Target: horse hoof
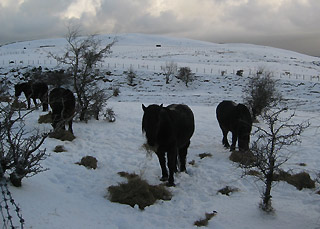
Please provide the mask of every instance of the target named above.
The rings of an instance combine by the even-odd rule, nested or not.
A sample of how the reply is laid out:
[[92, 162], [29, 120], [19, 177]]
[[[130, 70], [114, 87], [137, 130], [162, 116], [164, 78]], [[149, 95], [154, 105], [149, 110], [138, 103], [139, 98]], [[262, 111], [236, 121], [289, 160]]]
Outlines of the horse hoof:
[[167, 181], [168, 179], [168, 177], [162, 177], [161, 176], [160, 181]]

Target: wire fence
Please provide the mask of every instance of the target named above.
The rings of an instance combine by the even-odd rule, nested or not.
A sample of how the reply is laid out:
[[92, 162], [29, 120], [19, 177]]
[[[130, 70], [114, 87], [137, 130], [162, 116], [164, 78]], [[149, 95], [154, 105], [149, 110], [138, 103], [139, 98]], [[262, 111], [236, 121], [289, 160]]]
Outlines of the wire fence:
[[[117, 59], [106, 59], [105, 62], [99, 63], [98, 67], [103, 69], [107, 69], [111, 71], [128, 71], [129, 69], [138, 70], [150, 71], [157, 72], [162, 72], [162, 67], [166, 65], [166, 62], [156, 61], [146, 61], [133, 59], [125, 60], [122, 62]], [[223, 75], [238, 74], [239, 70], [242, 71], [242, 76], [251, 76], [256, 74], [260, 70], [255, 68], [237, 69], [233, 69], [228, 66], [211, 65], [188, 63], [177, 63], [178, 67], [189, 67], [193, 73], [197, 74], [210, 75]], [[56, 60], [51, 58], [43, 59], [13, 60], [0, 60], [0, 67], [7, 67], [12, 68], [33, 66], [34, 67], [45, 67], [49, 68], [64, 67], [64, 65], [60, 63]], [[292, 73], [287, 71], [282, 71], [280, 72], [272, 72], [272, 76], [276, 78], [285, 79], [299, 80], [304, 81], [320, 81], [319, 75], [307, 73], [303, 74]]]

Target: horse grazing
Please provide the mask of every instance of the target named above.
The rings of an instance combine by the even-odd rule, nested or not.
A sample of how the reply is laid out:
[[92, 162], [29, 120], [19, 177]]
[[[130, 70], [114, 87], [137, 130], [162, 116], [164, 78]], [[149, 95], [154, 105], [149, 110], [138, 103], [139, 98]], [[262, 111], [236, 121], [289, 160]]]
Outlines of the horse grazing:
[[54, 129], [54, 130], [61, 129], [61, 128], [65, 130], [65, 127], [67, 121], [68, 123], [70, 132], [73, 133], [72, 124], [73, 114], [74, 116], [75, 110], [75, 98], [73, 94], [69, 89], [59, 88], [54, 88], [49, 94], [49, 103], [52, 110], [52, 125]]
[[15, 96], [18, 97], [20, 96], [22, 92], [24, 92], [28, 105], [28, 109], [30, 109], [31, 101], [31, 97], [33, 101], [35, 106], [37, 107], [37, 104], [36, 99], [40, 99], [41, 102], [43, 107], [43, 111], [47, 111], [48, 109], [48, 88], [47, 84], [42, 82], [35, 83], [29, 82], [25, 82], [27, 83], [20, 83], [15, 85]]
[[[162, 181], [168, 180], [168, 186], [174, 186], [174, 174], [177, 170], [177, 164], [180, 164], [180, 172], [186, 171], [186, 162], [187, 150], [190, 144], [190, 139], [194, 132], [195, 127], [194, 120], [194, 116], [192, 110], [187, 105], [179, 104], [173, 104], [166, 107], [162, 105], [150, 105], [146, 108], [142, 103], [142, 108], [144, 112], [142, 122], [142, 131], [145, 133], [147, 141], [147, 146], [153, 149], [158, 157], [162, 172], [161, 182]], [[167, 171], [165, 153], [167, 152], [169, 175]], [[179, 163], [177, 163], [177, 158], [179, 159]]]
[[[245, 151], [249, 149], [250, 134], [252, 127], [252, 122], [251, 115], [248, 109], [245, 105], [241, 104], [237, 104], [231, 101], [224, 100], [218, 105], [216, 109], [216, 116], [223, 134], [222, 144], [231, 150], [235, 150], [236, 143], [238, 140], [238, 146], [240, 151]], [[228, 131], [232, 131], [232, 143], [230, 147], [227, 137]]]

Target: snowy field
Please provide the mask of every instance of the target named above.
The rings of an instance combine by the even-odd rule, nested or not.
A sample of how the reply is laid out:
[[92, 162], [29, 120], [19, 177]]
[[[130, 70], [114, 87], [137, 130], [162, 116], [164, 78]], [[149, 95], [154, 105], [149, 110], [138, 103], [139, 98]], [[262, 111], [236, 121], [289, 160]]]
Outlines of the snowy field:
[[[47, 138], [43, 146], [50, 155], [42, 164], [48, 171], [24, 180], [21, 188], [9, 187], [15, 200], [21, 207], [26, 229], [91, 228], [194, 228], [194, 222], [204, 217], [205, 213], [217, 211], [217, 215], [210, 220], [208, 227], [217, 229], [244, 228], [320, 228], [320, 207], [319, 184], [313, 189], [298, 190], [293, 186], [280, 181], [272, 190], [273, 207], [277, 210], [272, 214], [267, 214], [259, 210], [262, 183], [252, 176], [242, 176], [243, 171], [229, 159], [230, 152], [221, 145], [222, 135], [215, 116], [215, 109], [218, 103], [225, 99], [243, 102], [242, 90], [250, 76], [260, 69], [270, 71], [279, 81], [280, 89], [292, 112], [296, 113], [295, 120], [299, 123], [308, 119], [311, 125], [303, 134], [302, 143], [290, 148], [293, 155], [283, 168], [294, 172], [307, 171], [314, 180], [318, 178], [320, 162], [319, 151], [320, 101], [319, 58], [304, 55], [289, 51], [268, 47], [240, 44], [218, 44], [182, 39], [136, 34], [117, 35], [118, 42], [112, 48], [113, 53], [101, 64], [101, 69], [113, 72], [105, 87], [116, 86], [120, 88], [120, 96], [109, 99], [108, 106], [116, 113], [116, 122], [110, 123], [102, 119], [98, 121], [92, 120], [87, 123], [75, 122], [73, 127], [76, 138], [73, 142], [63, 142], [55, 139]], [[175, 175], [176, 186], [169, 188], [173, 195], [171, 201], [159, 201], [142, 211], [135, 207], [113, 203], [108, 200], [108, 187], [126, 181], [117, 174], [122, 171], [139, 174], [151, 184], [158, 184], [161, 173], [156, 155], [149, 156], [141, 147], [145, 140], [141, 131], [142, 105], [155, 104], [186, 103], [194, 111], [196, 127], [187, 156], [187, 162], [194, 161], [193, 165], [187, 164], [187, 173], [179, 173]], [[14, 43], [0, 47], [0, 77], [8, 77], [15, 82], [20, 74], [9, 70], [29, 66], [57, 68], [55, 60], [48, 58], [48, 52], [63, 53], [66, 44], [64, 38]], [[179, 67], [189, 66], [196, 75], [196, 80], [187, 87], [176, 79], [166, 85], [160, 67], [173, 60]], [[37, 123], [38, 117], [44, 113], [38, 110], [28, 117], [27, 126], [39, 128], [44, 131], [51, 131], [51, 125]], [[95, 171], [75, 164], [88, 155], [96, 157], [98, 161], [98, 167]], [[134, 87], [127, 85], [126, 75], [122, 72], [128, 70], [131, 65], [137, 74]], [[229, 196], [223, 195], [217, 191], [227, 186], [238, 188], [240, 192], [236, 192]], [[68, 152], [56, 153], [52, 150], [58, 145], [63, 145]], [[113, 41], [113, 35], [100, 36], [104, 44]], [[200, 153], [210, 153], [213, 157], [199, 158]], [[234, 74], [238, 70], [244, 70], [244, 76], [240, 77]], [[220, 75], [222, 71], [226, 72], [225, 76]], [[303, 162], [307, 166], [299, 166]]]

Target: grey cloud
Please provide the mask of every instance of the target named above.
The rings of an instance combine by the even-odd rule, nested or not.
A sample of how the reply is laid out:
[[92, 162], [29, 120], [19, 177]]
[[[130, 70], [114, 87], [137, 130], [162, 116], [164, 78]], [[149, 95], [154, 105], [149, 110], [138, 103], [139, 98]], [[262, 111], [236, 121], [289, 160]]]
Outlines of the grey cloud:
[[[320, 19], [320, 5], [319, 0], [308, 0], [308, 4], [300, 4], [300, 0], [283, 1], [286, 3], [276, 10], [263, 4], [266, 0], [249, 0], [241, 4], [234, 5], [232, 0], [200, 0], [196, 2], [199, 7], [195, 12], [204, 11], [204, 15], [189, 15], [185, 12], [181, 12], [178, 3], [184, 4], [184, 0], [175, 2], [176, 9], [168, 9], [155, 15], [150, 14], [147, 10], [154, 4], [152, 0], [102, 0], [101, 5], [94, 16], [90, 14], [84, 14], [78, 19], [72, 19], [81, 26], [84, 34], [101, 33], [127, 33], [134, 32], [160, 34], [185, 37], [216, 42], [239, 42], [260, 44], [295, 50], [301, 52], [307, 52], [313, 55], [320, 55], [319, 33], [320, 29], [319, 23]], [[62, 19], [59, 15], [77, 0], [28, 0], [21, 5], [18, 11], [7, 8], [0, 8], [0, 25], [1, 29], [0, 44], [11, 41], [59, 37], [66, 35], [68, 19]], [[224, 12], [216, 12], [214, 7], [222, 8]], [[203, 6], [210, 6], [214, 9], [202, 9]], [[190, 0], [190, 5], [194, 6], [195, 1]]]

